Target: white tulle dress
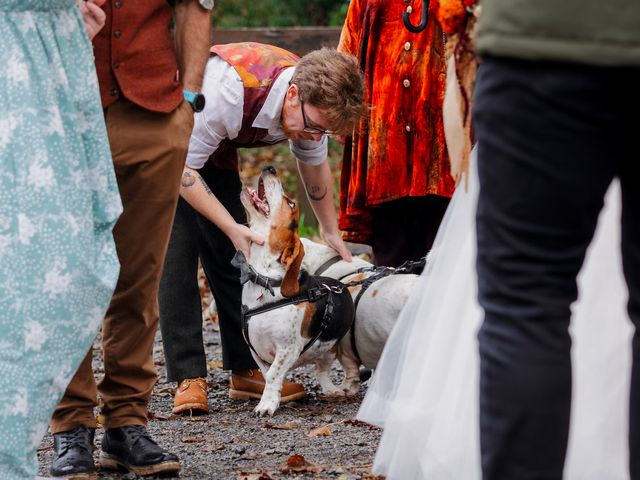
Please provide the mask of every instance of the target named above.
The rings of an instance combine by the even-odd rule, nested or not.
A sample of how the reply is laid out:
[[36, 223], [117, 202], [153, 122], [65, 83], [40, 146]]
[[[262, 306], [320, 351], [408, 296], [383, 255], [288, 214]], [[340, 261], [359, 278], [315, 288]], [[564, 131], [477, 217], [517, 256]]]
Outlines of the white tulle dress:
[[[475, 246], [475, 213], [477, 198], [477, 174], [472, 173], [468, 191], [458, 188], [446, 214], [430, 255], [428, 265], [389, 339], [358, 415], [359, 419], [383, 427], [384, 431], [376, 456], [374, 472], [393, 480], [480, 480], [478, 384], [479, 359], [476, 335], [483, 315], [476, 299]], [[632, 327], [626, 312], [628, 291], [623, 279], [620, 252], [620, 189], [616, 181], [609, 190], [594, 239], [579, 277], [579, 299], [573, 307], [572, 332], [573, 390], [571, 428], [564, 479], [575, 480], [628, 480], [628, 411], [630, 380]]]

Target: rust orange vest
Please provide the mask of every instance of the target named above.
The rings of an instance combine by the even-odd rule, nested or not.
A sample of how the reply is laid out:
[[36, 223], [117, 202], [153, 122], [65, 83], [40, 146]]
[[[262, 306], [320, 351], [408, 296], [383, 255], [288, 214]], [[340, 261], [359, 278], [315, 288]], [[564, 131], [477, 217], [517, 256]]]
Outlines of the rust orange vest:
[[182, 87], [177, 78], [177, 61], [170, 29], [171, 9], [166, 0], [107, 0], [103, 6], [107, 16], [105, 27], [96, 36], [93, 41], [96, 67], [98, 76], [103, 107], [107, 107], [121, 96], [146, 109], [158, 112], [172, 112], [183, 100]]

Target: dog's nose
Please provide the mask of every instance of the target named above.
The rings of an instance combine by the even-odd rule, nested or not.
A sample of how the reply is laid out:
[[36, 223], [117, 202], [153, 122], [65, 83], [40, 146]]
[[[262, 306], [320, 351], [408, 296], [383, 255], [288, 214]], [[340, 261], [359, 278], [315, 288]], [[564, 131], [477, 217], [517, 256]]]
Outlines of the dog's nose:
[[264, 167], [263, 172], [269, 173], [273, 175], [276, 175], [277, 173], [275, 168], [271, 166], [269, 166], [265, 168]]

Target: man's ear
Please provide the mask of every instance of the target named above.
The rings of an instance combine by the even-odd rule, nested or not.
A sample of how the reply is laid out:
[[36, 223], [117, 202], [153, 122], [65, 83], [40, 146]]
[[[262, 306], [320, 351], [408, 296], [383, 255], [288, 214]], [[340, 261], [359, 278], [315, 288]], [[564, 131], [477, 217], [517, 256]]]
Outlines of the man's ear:
[[285, 274], [281, 286], [281, 292], [284, 297], [289, 297], [297, 295], [300, 289], [298, 279], [301, 263], [304, 256], [304, 248], [297, 235], [293, 245], [286, 247], [281, 256], [280, 260], [285, 269]]

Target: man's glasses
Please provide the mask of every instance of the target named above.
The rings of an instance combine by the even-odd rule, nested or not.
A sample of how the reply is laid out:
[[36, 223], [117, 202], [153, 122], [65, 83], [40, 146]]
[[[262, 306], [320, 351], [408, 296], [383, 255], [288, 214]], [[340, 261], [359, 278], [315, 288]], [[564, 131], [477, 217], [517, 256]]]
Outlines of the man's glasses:
[[304, 127], [303, 132], [312, 134], [331, 135], [335, 133], [335, 132], [317, 127], [311, 126], [308, 123], [304, 108], [304, 102], [300, 96], [300, 102], [303, 121]]

